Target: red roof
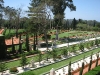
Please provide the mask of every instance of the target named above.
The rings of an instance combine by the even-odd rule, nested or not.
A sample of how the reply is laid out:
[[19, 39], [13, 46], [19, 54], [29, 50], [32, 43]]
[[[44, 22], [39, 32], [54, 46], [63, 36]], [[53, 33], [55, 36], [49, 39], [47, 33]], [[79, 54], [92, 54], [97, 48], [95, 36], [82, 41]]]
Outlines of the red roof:
[[[5, 41], [6, 45], [12, 45], [12, 39], [6, 39]], [[13, 44], [19, 44], [19, 38], [15, 38], [14, 36], [13, 40]]]
[[2, 34], [4, 30], [5, 29], [0, 29], [0, 34]]

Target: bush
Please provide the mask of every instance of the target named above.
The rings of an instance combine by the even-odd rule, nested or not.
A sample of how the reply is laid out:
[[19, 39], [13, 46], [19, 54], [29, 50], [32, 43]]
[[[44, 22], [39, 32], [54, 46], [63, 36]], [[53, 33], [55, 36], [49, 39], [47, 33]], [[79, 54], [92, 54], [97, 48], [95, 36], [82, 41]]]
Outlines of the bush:
[[17, 67], [12, 67], [14, 68], [10, 68], [10, 72], [14, 73], [12, 72], [18, 72]]
[[6, 34], [5, 37], [5, 39], [9, 39], [14, 36], [15, 36], [15, 33], [9, 33], [11, 34]]
[[[47, 39], [51, 39], [51, 35], [47, 34]], [[46, 35], [42, 36], [42, 39], [45, 40], [45, 36]]]
[[79, 45], [79, 48], [83, 53], [84, 49], [84, 45], [82, 43]]

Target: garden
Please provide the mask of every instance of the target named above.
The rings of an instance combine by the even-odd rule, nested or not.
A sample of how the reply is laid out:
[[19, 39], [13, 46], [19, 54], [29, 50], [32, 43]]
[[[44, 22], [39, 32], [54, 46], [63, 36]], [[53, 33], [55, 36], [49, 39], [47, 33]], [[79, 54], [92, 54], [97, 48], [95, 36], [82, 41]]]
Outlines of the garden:
[[[83, 39], [84, 35], [82, 38], [82, 35], [81, 33], [80, 36], [82, 39], [81, 40], [77, 40], [76, 43], [77, 41], [81, 43], [77, 44], [68, 46], [68, 47], [66, 46], [62, 48], [56, 48], [51, 51], [45, 51], [43, 54], [39, 51], [35, 53], [36, 55], [34, 56], [34, 53], [30, 52], [32, 51], [28, 52], [32, 55], [31, 56], [27, 55], [27, 52], [24, 52], [25, 56], [21, 54], [20, 53], [20, 57], [23, 59], [18, 58], [18, 60], [14, 61], [10, 61], [6, 63], [8, 69], [9, 67], [11, 71], [11, 74], [12, 72], [13, 74], [12, 69], [15, 69], [16, 67], [16, 72], [14, 73], [18, 73], [17, 67], [20, 66], [18, 67], [22, 66], [21, 63], [22, 61], [22, 63], [26, 61], [26, 63], [22, 65], [24, 66], [28, 64], [32, 64], [32, 59], [34, 63], [38, 62], [40, 63], [37, 63], [37, 67], [36, 64], [31, 65], [31, 67], [29, 67], [33, 69], [33, 73], [32, 70], [31, 72], [29, 71], [29, 72], [25, 72], [24, 74], [28, 74], [30, 72], [30, 73], [32, 72], [32, 74], [34, 73], [36, 75], [42, 74], [49, 71], [52, 67], [56, 69], [60, 68], [60, 67], [64, 66], [69, 63], [70, 59], [72, 63], [73, 62], [74, 62], [78, 60], [83, 58], [85, 56], [83, 55], [88, 56], [92, 53], [90, 52], [97, 53], [99, 51], [99, 43], [100, 43], [99, 39], [95, 38], [96, 39], [91, 41], [88, 39], [90, 38], [94, 38], [92, 37], [93, 33], [92, 31], [90, 34], [91, 36], [88, 38]], [[85, 42], [86, 41], [82, 42], [80, 42], [84, 40], [87, 39], [89, 40], [90, 41]], [[74, 32], [73, 34], [76, 34], [75, 33], [75, 31], [69, 31], [71, 32], [69, 33]], [[64, 44], [62, 43], [58, 43], [60, 44], [55, 44], [57, 45]], [[90, 51], [86, 52], [87, 48]], [[73, 43], [70, 41], [68, 42], [66, 43]], [[29, 58], [26, 58], [26, 54], [27, 56]], [[28, 70], [26, 71], [30, 70], [31, 69], [26, 69]], [[75, 41], [72, 40], [74, 43]], [[98, 47], [97, 49], [94, 48]], [[86, 34], [87, 36], [87, 31]], [[73, 35], [72, 36], [73, 39]], [[66, 37], [68, 37], [67, 35]], [[80, 54], [81, 53], [83, 54]], [[22, 57], [23, 56], [25, 57]], [[72, 57], [73, 56], [75, 57]], [[26, 59], [28, 60], [25, 60]], [[47, 70], [44, 70], [45, 69]]]

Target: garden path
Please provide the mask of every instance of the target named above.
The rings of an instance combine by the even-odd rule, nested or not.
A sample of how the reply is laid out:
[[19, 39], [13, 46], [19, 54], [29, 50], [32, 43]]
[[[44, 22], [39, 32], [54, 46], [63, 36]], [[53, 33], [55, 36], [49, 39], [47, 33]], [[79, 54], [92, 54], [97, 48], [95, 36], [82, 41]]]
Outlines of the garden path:
[[[91, 41], [96, 39], [100, 39], [100, 37], [96, 37], [96, 38], [85, 39], [85, 40], [74, 42], [66, 43], [54, 46], [53, 47], [54, 48], [59, 48], [64, 47], [68, 47], [68, 45], [80, 44], [78, 43], [83, 42]], [[38, 50], [42, 51], [46, 51], [47, 48], [38, 48]], [[50, 46], [49, 50], [52, 50], [52, 47], [51, 48]]]

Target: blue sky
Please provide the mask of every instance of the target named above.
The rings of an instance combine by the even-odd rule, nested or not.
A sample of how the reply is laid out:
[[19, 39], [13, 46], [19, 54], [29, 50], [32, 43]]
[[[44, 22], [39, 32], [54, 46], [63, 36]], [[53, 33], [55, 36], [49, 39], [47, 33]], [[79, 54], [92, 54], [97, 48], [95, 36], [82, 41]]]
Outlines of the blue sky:
[[[100, 21], [100, 7], [99, 9], [100, 5], [100, 0], [73, 0], [73, 2], [76, 7], [76, 11], [70, 11], [70, 9], [68, 8], [66, 8], [65, 13], [65, 18], [68, 19], [73, 19], [74, 18], [79, 19], [80, 18], [86, 20], [95, 20]], [[7, 6], [16, 7], [14, 8], [22, 7], [23, 10], [28, 10], [28, 7], [26, 6], [29, 6], [30, 0], [4, 0], [5, 4], [3, 5]]]

